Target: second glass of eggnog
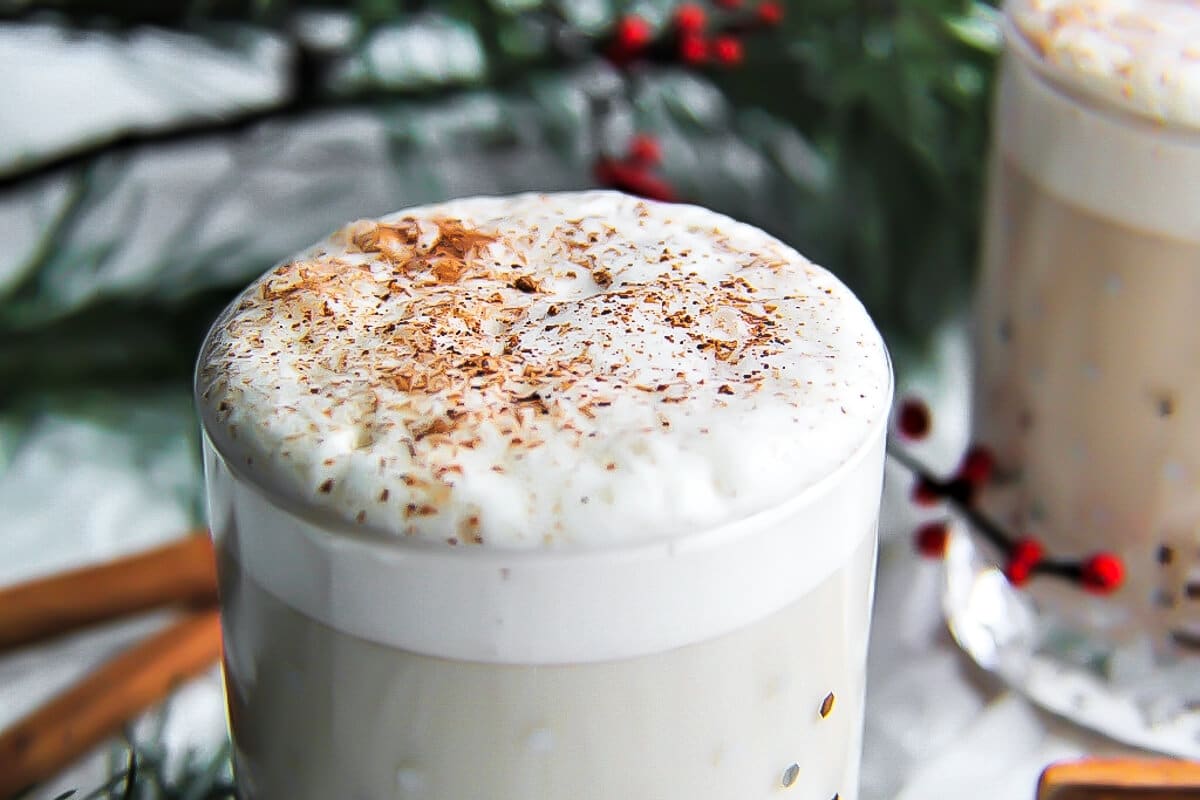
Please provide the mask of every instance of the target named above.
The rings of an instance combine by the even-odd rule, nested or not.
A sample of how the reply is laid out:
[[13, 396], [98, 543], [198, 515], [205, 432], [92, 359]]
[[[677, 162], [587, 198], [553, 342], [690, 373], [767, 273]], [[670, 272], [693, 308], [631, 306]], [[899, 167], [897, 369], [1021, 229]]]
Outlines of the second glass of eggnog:
[[950, 599], [953, 628], [977, 658], [1009, 676], [1044, 705], [1135, 744], [1200, 757], [1200, 512], [1200, 403], [1198, 310], [1200, 306], [1200, 3], [1172, 0], [1011, 0], [1006, 9], [1007, 50], [998, 89], [976, 342], [975, 436], [996, 455], [997, 467], [983, 503], [1007, 528], [1039, 542], [1057, 575], [1038, 576], [1015, 592], [986, 571], [966, 575]]

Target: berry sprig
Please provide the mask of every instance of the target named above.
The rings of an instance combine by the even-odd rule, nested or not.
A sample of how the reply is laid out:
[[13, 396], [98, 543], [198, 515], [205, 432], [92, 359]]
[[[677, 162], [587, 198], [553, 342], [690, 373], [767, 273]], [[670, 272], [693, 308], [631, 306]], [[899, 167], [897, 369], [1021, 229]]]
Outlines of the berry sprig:
[[617, 20], [610, 32], [604, 52], [613, 64], [624, 67], [638, 61], [679, 62], [692, 66], [706, 65], [729, 68], [739, 66], [745, 58], [745, 38], [754, 33], [779, 26], [783, 21], [785, 13], [783, 4], [774, 0], [767, 0], [749, 8], [738, 0], [717, 0], [715, 13], [696, 2], [686, 2], [675, 7], [668, 24], [658, 31], [645, 18], [635, 14], [627, 14]]
[[[919, 505], [932, 506], [943, 502], [951, 506], [984, 538], [1003, 555], [1003, 574], [1013, 586], [1022, 587], [1039, 574], [1073, 581], [1094, 594], [1107, 595], [1117, 590], [1124, 581], [1124, 565], [1120, 558], [1111, 552], [1097, 552], [1081, 561], [1049, 558], [1043, 544], [1033, 536], [1014, 536], [980, 510], [975, 504], [979, 491], [990, 479], [995, 468], [994, 458], [986, 448], [976, 444], [968, 450], [955, 473], [948, 479], [938, 478], [893, 442], [888, 453], [917, 477], [911, 497]], [[896, 430], [900, 437], [910, 441], [926, 438], [932, 429], [932, 416], [923, 401], [909, 399], [902, 403], [896, 415]], [[949, 537], [949, 525], [944, 519], [925, 523], [915, 533], [914, 545], [920, 553], [929, 557], [943, 557]]]
[[594, 176], [600, 184], [649, 199], [671, 202], [677, 199], [676, 191], [666, 180], [654, 174], [653, 169], [661, 163], [662, 157], [661, 145], [655, 137], [642, 133], [631, 138], [623, 158], [600, 157], [594, 165]]
[[[619, 68], [626, 68], [636, 63], [650, 61], [682, 64], [693, 67], [706, 66], [732, 68], [741, 64], [745, 57], [745, 37], [755, 32], [778, 26], [784, 18], [784, 6], [776, 0], [765, 0], [750, 8], [740, 0], [716, 0], [714, 10], [692, 1], [675, 6], [668, 25], [657, 31], [645, 18], [630, 13], [619, 18], [609, 33], [604, 52], [610, 62]], [[593, 166], [594, 178], [602, 185], [649, 199], [671, 201], [678, 199], [678, 193], [670, 183], [654, 171], [662, 162], [662, 150], [658, 141], [648, 134], [634, 136], [623, 157], [600, 155]]]

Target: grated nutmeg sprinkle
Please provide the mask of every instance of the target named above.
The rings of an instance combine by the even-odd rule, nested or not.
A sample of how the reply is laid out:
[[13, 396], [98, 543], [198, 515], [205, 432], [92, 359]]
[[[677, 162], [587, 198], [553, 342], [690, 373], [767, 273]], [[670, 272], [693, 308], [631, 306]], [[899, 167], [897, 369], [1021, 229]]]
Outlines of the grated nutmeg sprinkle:
[[537, 547], [579, 544], [590, 546], [674, 534], [731, 520], [789, 496], [847, 458], [886, 411], [890, 377], [882, 342], [859, 302], [832, 276], [763, 232], [703, 209], [648, 202], [609, 192], [466, 199], [355, 222], [261, 277], [219, 319], [202, 356], [198, 388], [211, 426], [228, 433], [220, 446], [243, 448], [276, 485], [384, 535], [412, 536], [456, 546]]

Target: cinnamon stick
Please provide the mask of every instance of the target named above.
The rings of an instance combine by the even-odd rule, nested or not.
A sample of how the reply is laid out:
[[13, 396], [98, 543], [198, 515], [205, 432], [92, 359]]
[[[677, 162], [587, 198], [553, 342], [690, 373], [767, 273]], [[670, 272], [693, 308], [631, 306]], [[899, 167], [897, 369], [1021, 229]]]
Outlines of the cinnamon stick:
[[173, 688], [216, 662], [220, 655], [221, 639], [218, 611], [193, 612], [162, 632], [112, 658], [68, 690], [0, 734], [0, 799], [5, 800], [54, 774], [116, 732], [129, 720], [166, 697]]
[[84, 568], [0, 589], [0, 650], [31, 643], [100, 621], [172, 604], [212, 605], [216, 600], [217, 586], [212, 545], [206, 534], [194, 534], [162, 547], [106, 564]]
[[1129, 758], [1087, 758], [1080, 760], [1052, 764], [1044, 770], [1039, 781], [1037, 800], [1200, 800], [1200, 763], [1180, 760]]

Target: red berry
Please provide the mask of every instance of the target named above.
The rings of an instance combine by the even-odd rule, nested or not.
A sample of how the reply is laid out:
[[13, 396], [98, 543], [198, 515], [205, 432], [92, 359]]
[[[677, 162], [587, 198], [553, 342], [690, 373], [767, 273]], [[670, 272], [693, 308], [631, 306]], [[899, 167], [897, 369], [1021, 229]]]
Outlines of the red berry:
[[1032, 565], [1023, 561], [1011, 561], [1004, 567], [1004, 574], [1010, 584], [1016, 587], [1022, 587], [1027, 584], [1032, 574]]
[[932, 425], [931, 415], [928, 407], [923, 401], [916, 399], [906, 399], [900, 407], [897, 419], [897, 427], [900, 434], [907, 438], [916, 440], [926, 437], [930, 432]]
[[774, 26], [780, 24], [784, 16], [784, 8], [782, 4], [773, 0], [768, 0], [759, 5], [756, 11], [756, 16], [760, 23], [769, 26]]
[[677, 30], [685, 34], [697, 34], [703, 31], [707, 23], [707, 16], [703, 8], [694, 4], [688, 3], [679, 6], [674, 12], [674, 23]]
[[982, 445], [973, 445], [966, 453], [959, 471], [959, 476], [976, 486], [984, 485], [990, 478], [994, 468], [994, 459], [990, 450]]
[[1117, 556], [1108, 552], [1101, 552], [1093, 555], [1086, 560], [1082, 567], [1082, 581], [1084, 586], [1088, 591], [1098, 594], [1108, 594], [1120, 587], [1124, 577], [1124, 568], [1121, 559]]
[[673, 203], [677, 197], [674, 188], [664, 180], [652, 174], [642, 166], [625, 163], [609, 159], [601, 159], [594, 165], [594, 174], [599, 183], [624, 192], [649, 199]]
[[921, 555], [931, 558], [944, 558], [949, 537], [949, 528], [946, 522], [940, 521], [925, 523], [915, 533], [915, 546]]
[[678, 46], [679, 57], [685, 63], [695, 65], [705, 62], [709, 54], [708, 44], [702, 36], [691, 34], [687, 34], [680, 38]]
[[713, 57], [717, 62], [727, 66], [732, 66], [741, 63], [744, 57], [744, 47], [740, 40], [731, 36], [719, 36], [713, 39], [712, 46]]
[[657, 139], [648, 134], [639, 134], [632, 139], [628, 148], [628, 159], [635, 164], [649, 165], [658, 164], [662, 158], [661, 147]]
[[649, 23], [644, 19], [636, 15], [627, 15], [619, 20], [616, 27], [615, 35], [617, 46], [627, 52], [631, 52], [641, 50], [649, 44], [653, 37], [653, 32]]
[[1043, 545], [1034, 538], [1022, 538], [1013, 543], [1009, 556], [1009, 564], [1019, 562], [1032, 568], [1043, 560], [1045, 553]]
[[1044, 556], [1044, 547], [1036, 540], [1028, 537], [1020, 539], [1013, 543], [1004, 570], [1004, 574], [1012, 585], [1018, 587], [1024, 586], [1029, 580], [1035, 567], [1040, 563]]
[[919, 478], [912, 490], [912, 499], [917, 505], [924, 506], [932, 506], [937, 504], [942, 498], [942, 492], [939, 486], [930, 480], [923, 478]]

